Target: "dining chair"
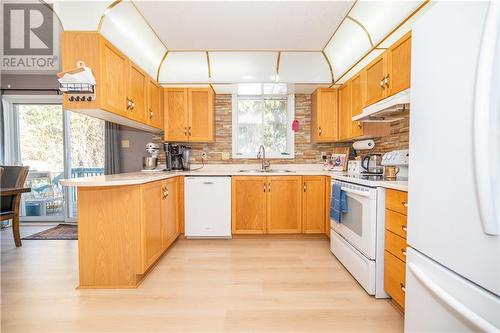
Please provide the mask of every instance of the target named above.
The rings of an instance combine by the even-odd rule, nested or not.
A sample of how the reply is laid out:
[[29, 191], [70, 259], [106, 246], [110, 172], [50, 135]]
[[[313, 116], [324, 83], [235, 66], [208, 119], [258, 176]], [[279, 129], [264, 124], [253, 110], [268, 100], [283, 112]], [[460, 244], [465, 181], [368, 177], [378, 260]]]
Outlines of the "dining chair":
[[[20, 235], [19, 224], [20, 203], [22, 192], [16, 192], [18, 193], [3, 195], [2, 193], [0, 207], [0, 221], [12, 219], [12, 225], [13, 235], [16, 247], [22, 246]], [[0, 180], [0, 186], [2, 189], [13, 188], [23, 188], [25, 182], [29, 171], [29, 166], [0, 166], [3, 170]]]

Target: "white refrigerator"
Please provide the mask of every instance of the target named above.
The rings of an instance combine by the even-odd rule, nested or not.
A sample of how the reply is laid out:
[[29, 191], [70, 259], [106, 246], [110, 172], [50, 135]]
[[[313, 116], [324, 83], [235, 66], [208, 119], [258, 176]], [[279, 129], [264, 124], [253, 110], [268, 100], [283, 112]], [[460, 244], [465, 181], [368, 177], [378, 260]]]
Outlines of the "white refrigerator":
[[500, 189], [500, 102], [500, 2], [473, 2], [437, 2], [414, 24], [412, 38], [409, 187], [407, 268], [406, 275], [405, 332], [429, 332], [500, 331], [500, 245], [499, 241]]

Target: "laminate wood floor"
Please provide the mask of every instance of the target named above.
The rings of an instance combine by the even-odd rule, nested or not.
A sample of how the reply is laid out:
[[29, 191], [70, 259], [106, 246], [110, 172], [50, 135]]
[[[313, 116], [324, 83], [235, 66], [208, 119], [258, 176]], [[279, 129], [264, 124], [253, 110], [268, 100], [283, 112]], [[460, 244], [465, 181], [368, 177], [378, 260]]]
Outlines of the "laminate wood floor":
[[[377, 300], [369, 296], [365, 292], [329, 251], [327, 238], [288, 239], [178, 240], [163, 257], [138, 289], [126, 290], [76, 290], [78, 272], [77, 257], [77, 241], [56, 241], [24, 240], [22, 248], [15, 248], [12, 238], [11, 228], [1, 230], [1, 332], [377, 332], [400, 332], [403, 328], [403, 317], [385, 300]], [[22, 236], [41, 231], [41, 227], [22, 227]]]

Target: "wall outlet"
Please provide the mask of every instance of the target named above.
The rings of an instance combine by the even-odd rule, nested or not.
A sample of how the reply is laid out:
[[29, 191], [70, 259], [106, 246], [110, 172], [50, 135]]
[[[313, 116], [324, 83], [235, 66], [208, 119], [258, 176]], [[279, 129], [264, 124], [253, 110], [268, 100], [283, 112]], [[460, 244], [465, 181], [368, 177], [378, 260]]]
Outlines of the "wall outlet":
[[222, 160], [229, 160], [230, 158], [230, 153], [228, 152], [222, 152]]
[[129, 148], [130, 146], [130, 141], [128, 140], [121, 140], [121, 147], [124, 148]]
[[328, 156], [329, 155], [325, 152], [321, 152], [321, 159], [323, 160], [327, 160]]
[[207, 153], [206, 152], [202, 152], [201, 155], [202, 159], [206, 160], [207, 158]]

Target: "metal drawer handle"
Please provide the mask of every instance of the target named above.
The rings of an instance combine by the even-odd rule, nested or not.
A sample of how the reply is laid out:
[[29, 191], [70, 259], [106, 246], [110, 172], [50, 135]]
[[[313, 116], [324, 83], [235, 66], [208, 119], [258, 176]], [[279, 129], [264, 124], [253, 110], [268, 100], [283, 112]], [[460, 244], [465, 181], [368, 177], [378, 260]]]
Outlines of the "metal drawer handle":
[[400, 287], [403, 292], [406, 292], [405, 285], [402, 283], [400, 283]]
[[405, 201], [403, 201], [402, 204], [406, 209], [408, 207], [408, 203]]
[[403, 225], [401, 226], [402, 230], [406, 232], [407, 230], [407, 226], [405, 225]]
[[401, 251], [404, 257], [405, 255], [406, 257], [406, 250], [405, 249], [401, 249]]

